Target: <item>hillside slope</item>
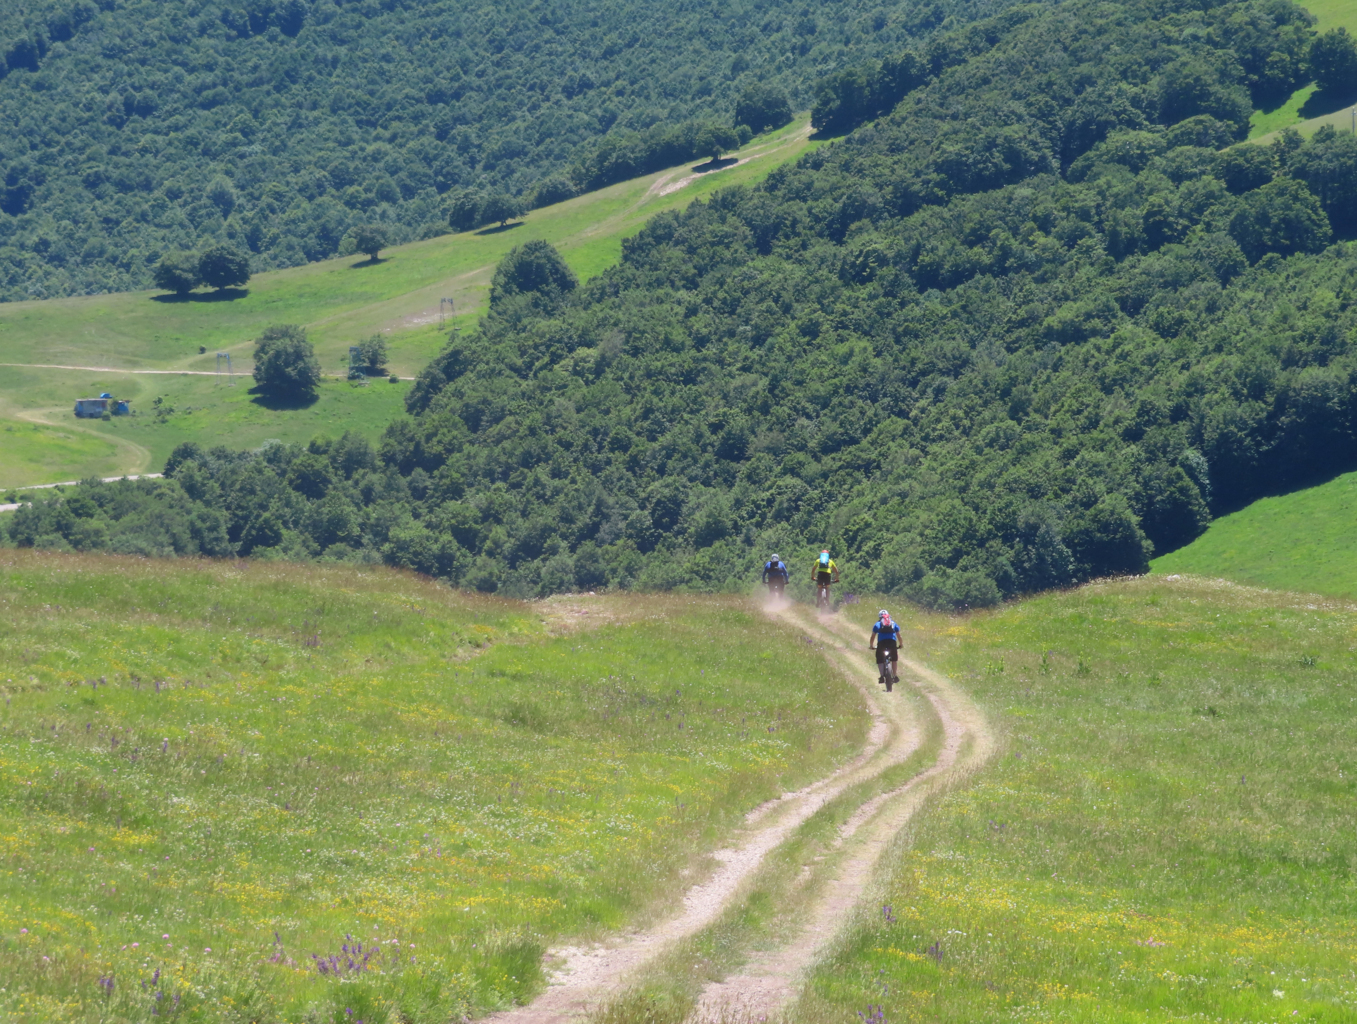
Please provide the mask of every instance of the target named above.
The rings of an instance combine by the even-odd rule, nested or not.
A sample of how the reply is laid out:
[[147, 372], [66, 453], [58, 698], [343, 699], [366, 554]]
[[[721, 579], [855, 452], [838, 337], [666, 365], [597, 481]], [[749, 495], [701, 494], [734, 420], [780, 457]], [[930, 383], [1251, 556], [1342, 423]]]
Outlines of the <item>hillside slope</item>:
[[[337, 436], [350, 429], [375, 440], [400, 411], [407, 384], [376, 383], [356, 389], [340, 378], [323, 382], [316, 403], [302, 407], [278, 406], [250, 393], [253, 339], [270, 323], [287, 322], [305, 325], [326, 373], [345, 376], [349, 345], [380, 331], [388, 344], [390, 372], [410, 378], [444, 346], [453, 330], [470, 330], [486, 309], [493, 266], [515, 245], [532, 238], [553, 242], [579, 277], [588, 280], [619, 260], [624, 239], [658, 213], [685, 205], [723, 185], [758, 182], [779, 164], [815, 148], [803, 115], [785, 128], [758, 137], [715, 170], [685, 164], [545, 207], [509, 228], [442, 236], [387, 249], [378, 263], [351, 256], [258, 275], [246, 291], [221, 302], [203, 294], [185, 302], [157, 293], [136, 292], [0, 304], [0, 426], [11, 443], [0, 465], [0, 488], [159, 469], [174, 446], [187, 440], [252, 449], [268, 439], [302, 443], [319, 433]], [[108, 391], [131, 401], [137, 416], [105, 422], [72, 419], [74, 398]], [[219, 378], [217, 353], [229, 354], [240, 386], [229, 387], [224, 364]], [[106, 372], [54, 368], [60, 366], [105, 368]]]
[[996, 0], [853, 0], [831, 11], [791, 0], [543, 4], [449, 0], [189, 0], [33, 0], [0, 9], [0, 300], [144, 289], [161, 254], [225, 238], [248, 250], [258, 271], [334, 257], [351, 227], [368, 221], [386, 223], [399, 243], [447, 231], [450, 209], [467, 190], [524, 194], [550, 176], [546, 202], [567, 197], [588, 181], [569, 181], [570, 168], [605, 138], [624, 141], [650, 126], [674, 127], [694, 118], [729, 123], [747, 86], [790, 93], [794, 110], [809, 106], [811, 85], [826, 67], [891, 50], [934, 30], [943, 19], [998, 5]]
[[1322, 484], [1287, 494], [1261, 498], [1242, 509], [1215, 520], [1203, 535], [1190, 544], [1151, 562], [1155, 574], [1185, 574], [1228, 579], [1260, 587], [1349, 598], [1357, 597], [1357, 474], [1348, 473]]
[[525, 1001], [544, 985], [546, 943], [618, 928], [654, 906], [663, 910], [754, 807], [830, 771], [860, 749], [869, 723], [861, 695], [818, 658], [805, 658], [799, 636], [739, 601], [624, 598], [529, 606], [464, 594], [392, 570], [190, 563], [0, 551], [0, 694], [0, 815], [7, 865], [0, 877], [0, 1017], [21, 1024], [172, 1018], [215, 1023], [364, 1019], [439, 1024]]
[[[110, 532], [78, 532], [56, 504], [15, 515], [15, 541], [61, 545], [120, 533], [113, 525], [145, 501], [190, 521], [200, 510], [212, 550], [379, 558], [515, 594], [541, 594], [579, 586], [742, 588], [773, 550], [797, 557], [828, 543], [845, 570], [848, 587], [905, 594], [939, 606], [991, 604], [1005, 597], [1102, 574], [1144, 571], [1150, 556], [1189, 543], [1215, 508], [1308, 480], [1354, 455], [1357, 145], [1344, 135], [1317, 135], [1309, 144], [1230, 148], [1248, 130], [1250, 75], [1309, 22], [1298, 7], [1246, 2], [1157, 15], [1153, 3], [1093, 4], [1089, 0], [1026, 7], [939, 37], [929, 51], [948, 55], [889, 115], [745, 188], [657, 218], [625, 245], [620, 265], [574, 290], [532, 283], [559, 279], [506, 274], [477, 333], [464, 332], [420, 376], [406, 402], [415, 419], [393, 423], [376, 452], [353, 438], [254, 454], [186, 447], [172, 460], [179, 483], [94, 491], [87, 513]], [[891, 63], [896, 68], [931, 66], [916, 52]], [[174, 550], [195, 550], [187, 525]]]

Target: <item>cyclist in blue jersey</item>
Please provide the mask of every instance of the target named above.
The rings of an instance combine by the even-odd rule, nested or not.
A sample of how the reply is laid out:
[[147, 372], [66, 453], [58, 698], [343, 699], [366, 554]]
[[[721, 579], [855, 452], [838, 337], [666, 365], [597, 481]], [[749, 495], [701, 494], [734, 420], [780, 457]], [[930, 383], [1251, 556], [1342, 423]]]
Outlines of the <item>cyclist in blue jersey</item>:
[[764, 566], [762, 582], [769, 588], [770, 598], [781, 598], [785, 587], [789, 579], [789, 570], [776, 552]]
[[887, 610], [882, 609], [869, 637], [869, 649], [875, 651], [880, 675], [880, 681], [885, 683], [886, 689], [889, 693], [898, 677], [896, 670], [900, 632], [898, 624], [894, 623]]

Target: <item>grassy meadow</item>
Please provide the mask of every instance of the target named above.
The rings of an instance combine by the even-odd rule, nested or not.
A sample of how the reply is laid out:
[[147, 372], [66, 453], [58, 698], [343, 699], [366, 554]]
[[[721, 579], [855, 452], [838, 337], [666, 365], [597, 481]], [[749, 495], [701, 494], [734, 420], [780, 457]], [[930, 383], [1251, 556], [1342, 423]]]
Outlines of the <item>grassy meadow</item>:
[[[0, 419], [0, 443], [14, 442], [0, 461], [0, 488], [21, 487], [40, 479], [52, 482], [126, 473], [158, 472], [177, 443], [194, 440], [208, 447], [225, 442], [240, 448], [253, 448], [270, 439], [303, 442], [321, 433], [336, 437], [351, 429], [376, 438], [391, 420], [404, 413], [403, 401], [410, 384], [377, 379], [364, 386], [332, 378], [322, 382], [312, 402], [281, 407], [251, 392], [252, 379], [237, 376], [233, 387], [224, 376], [108, 374], [20, 369], [9, 372], [30, 384], [25, 396], [51, 413], [16, 410], [24, 418]], [[68, 408], [57, 416], [56, 403], [75, 389], [83, 394], [109, 392], [132, 399], [136, 414], [106, 421], [75, 419]]]
[[[515, 244], [542, 238], [557, 246], [582, 280], [595, 276], [619, 260], [622, 242], [658, 212], [681, 207], [724, 186], [759, 181], [775, 167], [819, 144], [808, 140], [808, 114], [785, 128], [754, 140], [736, 155], [741, 162], [704, 174], [687, 165], [639, 178], [536, 211], [511, 226], [437, 237], [386, 250], [377, 263], [357, 255], [259, 275], [245, 289], [222, 298], [202, 291], [185, 300], [151, 291], [0, 304], [0, 409], [0, 425], [24, 421], [69, 427], [74, 398], [106, 391], [131, 399], [141, 422], [154, 413], [149, 403], [157, 396], [178, 408], [193, 405], [198, 417], [160, 425], [153, 438], [128, 432], [119, 422], [88, 421], [66, 431], [84, 439], [79, 452], [55, 443], [39, 457], [3, 465], [1, 487], [145, 470], [179, 441], [203, 439], [244, 447], [266, 438], [302, 442], [322, 427], [335, 435], [351, 428], [376, 436], [392, 416], [375, 405], [399, 406], [388, 391], [382, 400], [350, 388], [339, 380], [309, 409], [267, 408], [247, 397], [254, 338], [270, 323], [306, 324], [325, 373], [344, 375], [350, 345], [379, 331], [388, 337], [391, 373], [411, 378], [441, 349], [452, 329], [471, 330], [485, 310], [493, 267]], [[217, 352], [229, 352], [245, 383], [233, 392], [212, 377], [130, 374], [129, 370], [215, 371]], [[442, 298], [452, 298], [455, 315], [441, 316]], [[54, 369], [50, 366], [97, 367], [108, 372]]]
[[747, 808], [828, 769], [859, 746], [867, 723], [859, 695], [743, 601], [672, 597], [576, 598], [528, 605], [459, 593], [404, 573], [251, 562], [176, 563], [0, 550], [0, 887], [0, 1018], [20, 1022], [208, 1021], [443, 1022], [527, 999], [542, 985], [540, 957], [548, 941], [613, 929], [666, 903]]
[[1357, 477], [1357, 473], [1348, 473], [1316, 486], [1283, 495], [1260, 499], [1233, 513], [1215, 520], [1203, 535], [1190, 544], [1152, 561], [1153, 574], [1185, 574], [1218, 577], [1256, 586], [1350, 598], [1357, 595]]
[[878, 897], [814, 976], [792, 1020], [820, 1022], [864, 1014], [893, 1022], [1071, 1021], [1110, 1024], [1163, 1020], [1340, 1022], [1357, 1019], [1357, 761], [1350, 732], [1357, 692], [1351, 649], [1357, 628], [1357, 608], [1209, 582], [1149, 577], [1099, 584], [960, 617], [901, 611], [909, 642], [923, 658], [967, 687], [1004, 733], [1004, 750], [981, 775], [943, 798], [917, 824]]

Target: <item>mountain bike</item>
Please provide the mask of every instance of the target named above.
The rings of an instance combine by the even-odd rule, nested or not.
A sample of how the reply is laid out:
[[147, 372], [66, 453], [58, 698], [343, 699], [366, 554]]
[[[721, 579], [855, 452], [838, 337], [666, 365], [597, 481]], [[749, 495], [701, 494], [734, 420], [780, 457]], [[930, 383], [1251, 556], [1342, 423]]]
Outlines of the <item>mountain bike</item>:
[[831, 591], [832, 583], [827, 583], [817, 582], [816, 587], [816, 604], [817, 610], [828, 611], [832, 611], [832, 606]]
[[898, 652], [894, 649], [878, 647], [876, 651], [879, 673], [879, 682], [883, 683], [887, 692], [891, 692], [898, 679], [898, 673], [896, 667], [896, 663], [898, 659]]

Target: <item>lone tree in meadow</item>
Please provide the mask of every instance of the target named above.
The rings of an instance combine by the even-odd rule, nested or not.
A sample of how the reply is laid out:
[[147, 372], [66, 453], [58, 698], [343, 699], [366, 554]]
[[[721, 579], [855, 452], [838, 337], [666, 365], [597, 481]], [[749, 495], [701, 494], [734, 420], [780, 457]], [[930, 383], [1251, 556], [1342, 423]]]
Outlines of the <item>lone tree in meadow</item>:
[[483, 223], [497, 223], [502, 227], [510, 221], [522, 216], [522, 203], [517, 198], [505, 193], [494, 193], [486, 197], [481, 207], [479, 219]]
[[366, 254], [372, 262], [378, 260], [380, 251], [390, 245], [389, 234], [385, 226], [380, 224], [369, 224], [358, 227], [354, 234], [354, 243], [356, 251]]
[[210, 247], [201, 253], [198, 259], [198, 273], [203, 283], [217, 290], [246, 284], [251, 276], [248, 255], [232, 245], [222, 243]]
[[181, 251], [173, 251], [165, 254], [154, 268], [153, 281], [157, 288], [185, 296], [201, 283], [199, 272], [199, 257], [193, 253]]
[[740, 138], [735, 129], [726, 125], [708, 124], [700, 128], [694, 140], [694, 150], [700, 154], [709, 154], [712, 163], [718, 162], [723, 154], [738, 148], [740, 144]]
[[388, 357], [386, 341], [381, 334], [376, 334], [357, 342], [359, 366], [364, 372], [370, 375], [380, 375], [384, 370]]
[[294, 325], [274, 325], [267, 328], [256, 341], [253, 376], [260, 389], [273, 396], [300, 399], [312, 397], [321, 375], [320, 365], [304, 328]]

